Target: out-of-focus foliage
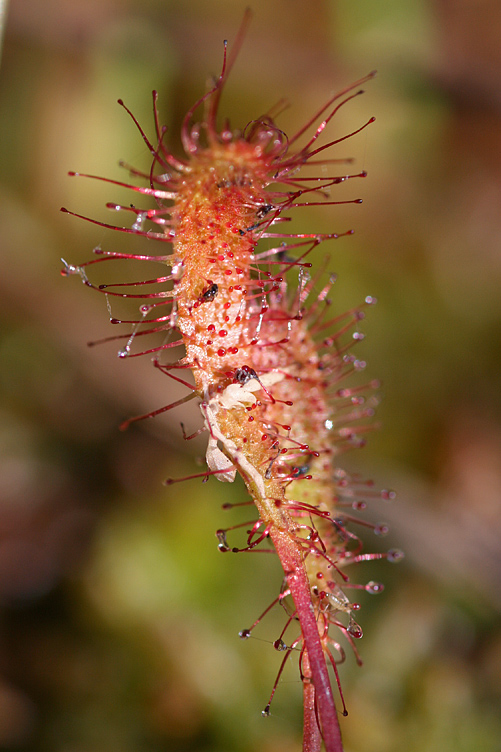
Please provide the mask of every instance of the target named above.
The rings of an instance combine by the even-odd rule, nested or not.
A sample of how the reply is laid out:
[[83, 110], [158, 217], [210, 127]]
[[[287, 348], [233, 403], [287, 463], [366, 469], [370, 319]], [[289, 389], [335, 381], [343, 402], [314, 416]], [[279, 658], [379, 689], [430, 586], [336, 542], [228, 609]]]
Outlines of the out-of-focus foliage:
[[[70, 169], [124, 179], [118, 159], [146, 168], [149, 156], [131, 122], [115, 101], [121, 96], [151, 134], [150, 90], [157, 87], [171, 143], [178, 147], [180, 119], [221, 64], [223, 38], [233, 39], [248, 1], [28, 0], [10, 6], [0, 73], [0, 212], [1, 216], [0, 335], [0, 598], [3, 611], [0, 641], [0, 748], [38, 752], [282, 751], [299, 748], [300, 690], [296, 665], [286, 671], [268, 719], [261, 718], [280, 658], [270, 646], [282, 627], [281, 615], [270, 615], [246, 644], [236, 637], [276, 595], [281, 575], [270, 556], [220, 556], [213, 531], [237, 515], [220, 509], [222, 502], [244, 500], [242, 486], [195, 482], [164, 488], [161, 479], [196, 472], [204, 441], [182, 447], [180, 419], [191, 432], [199, 425], [196, 410], [183, 409], [120, 434], [117, 427], [124, 417], [162, 405], [184, 394], [144, 361], [118, 361], [113, 344], [87, 349], [86, 342], [109, 334], [104, 298], [58, 275], [61, 255], [74, 264], [90, 257], [93, 246], [126, 251], [129, 239], [58, 213], [59, 205], [107, 221], [105, 201], [131, 201], [127, 194], [100, 183], [67, 178]], [[356, 228], [356, 235], [321, 251], [332, 255], [329, 268], [339, 273], [333, 304], [342, 311], [370, 293], [380, 300], [364, 326], [368, 336], [358, 350], [384, 384], [383, 429], [348, 463], [378, 483], [398, 489], [399, 501], [372, 510], [391, 524], [391, 543], [407, 550], [404, 566], [367, 565], [367, 576], [388, 583], [381, 597], [361, 596], [364, 669], [357, 669], [351, 655], [341, 670], [350, 716], [342, 721], [347, 752], [493, 752], [499, 748], [500, 634], [501, 431], [499, 386], [501, 331], [501, 86], [501, 7], [496, 0], [331, 1], [255, 0], [255, 17], [226, 91], [222, 108], [241, 127], [286, 95], [292, 106], [280, 117], [280, 126], [291, 133], [337, 88], [378, 67], [379, 78], [329, 126], [334, 139], [376, 114], [377, 123], [337, 151], [370, 173], [366, 181], [339, 187], [340, 198], [364, 197], [364, 207], [314, 208], [296, 217], [294, 226], [317, 232]]]

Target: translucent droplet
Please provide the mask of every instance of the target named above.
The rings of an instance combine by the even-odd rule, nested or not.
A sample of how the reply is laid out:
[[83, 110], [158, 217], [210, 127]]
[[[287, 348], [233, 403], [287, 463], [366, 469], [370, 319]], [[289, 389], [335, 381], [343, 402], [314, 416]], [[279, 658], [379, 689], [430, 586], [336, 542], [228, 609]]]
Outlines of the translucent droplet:
[[364, 501], [359, 500], [352, 503], [352, 508], [356, 511], [362, 511], [366, 509], [368, 504]]
[[366, 296], [365, 301], [366, 304], [369, 305], [373, 305], [377, 303], [377, 298], [369, 295], [370, 296]]
[[239, 637], [242, 639], [246, 639], [250, 637], [251, 633], [250, 629], [244, 629], [239, 632]]
[[142, 230], [143, 228], [144, 221], [145, 217], [145, 214], [141, 213], [139, 214], [138, 214], [136, 219], [132, 226], [132, 230], [137, 232]]
[[365, 589], [366, 591], [371, 594], [377, 594], [381, 593], [384, 589], [384, 587], [383, 583], [378, 582], [374, 581], [370, 581], [366, 584]]
[[350, 616], [350, 620], [347, 629], [347, 631], [353, 638], [358, 639], [362, 638], [363, 634], [363, 630], [353, 618], [354, 617]]
[[387, 558], [389, 562], [396, 563], [400, 562], [405, 556], [404, 552], [399, 549], [390, 549], [387, 553]]
[[288, 647], [280, 637], [278, 640], [277, 640], [273, 643], [273, 647], [278, 651], [284, 651], [288, 649]]
[[386, 489], [382, 489], [380, 493], [380, 495], [381, 499], [386, 500], [392, 500], [396, 498], [396, 492], [392, 490]]
[[269, 717], [270, 713], [270, 705], [268, 704], [262, 712], [262, 716], [265, 717]]
[[383, 536], [387, 535], [389, 531], [389, 527], [385, 524], [378, 524], [374, 529], [374, 533], [379, 536]]
[[219, 530], [215, 533], [218, 540], [218, 547], [219, 551], [224, 552], [228, 552], [231, 550], [227, 542], [226, 537], [226, 530]]
[[127, 345], [126, 347], [120, 350], [119, 350], [117, 354], [119, 358], [125, 358], [129, 355], [130, 349]]
[[334, 425], [332, 420], [328, 419], [326, 419], [324, 423], [324, 425], [327, 430], [331, 430], [333, 426]]

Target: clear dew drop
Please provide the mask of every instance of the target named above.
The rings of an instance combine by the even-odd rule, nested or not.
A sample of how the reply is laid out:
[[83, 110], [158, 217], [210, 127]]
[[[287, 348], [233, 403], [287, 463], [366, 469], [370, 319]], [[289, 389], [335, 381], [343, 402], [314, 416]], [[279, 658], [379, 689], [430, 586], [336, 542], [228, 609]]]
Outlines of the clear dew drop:
[[136, 232], [142, 231], [145, 218], [145, 214], [143, 213], [139, 213], [141, 214], [138, 214], [136, 219], [132, 226], [132, 230]]
[[350, 620], [347, 629], [347, 631], [353, 638], [358, 639], [362, 638], [363, 634], [363, 631], [359, 624], [356, 622], [352, 616], [350, 616]]
[[270, 705], [268, 704], [261, 713], [263, 717], [269, 717], [270, 715]]
[[383, 583], [378, 582], [370, 580], [366, 585], [365, 588], [366, 592], [370, 593], [371, 594], [378, 594], [384, 591], [384, 587]]
[[284, 651], [288, 649], [287, 645], [284, 642], [281, 638], [279, 638], [273, 643], [273, 647], [278, 651]]
[[387, 560], [392, 563], [397, 563], [404, 559], [405, 555], [403, 551], [395, 548], [396, 549], [390, 549], [387, 553]]
[[331, 430], [332, 429], [334, 424], [332, 420], [328, 419], [326, 419], [324, 423], [324, 425], [327, 430]]
[[359, 500], [352, 503], [352, 506], [353, 510], [358, 511], [362, 511], [366, 509], [368, 504], [364, 501]]
[[226, 535], [226, 531], [222, 530], [219, 530], [215, 533], [218, 540], [218, 548], [220, 552], [229, 552], [231, 549], [227, 542]]
[[238, 636], [239, 636], [240, 639], [247, 639], [250, 637], [251, 633], [250, 629], [244, 629], [240, 631]]
[[374, 529], [374, 531], [375, 535], [380, 536], [382, 537], [387, 535], [389, 531], [389, 529], [388, 525], [382, 523], [377, 525]]
[[380, 493], [380, 495], [381, 499], [386, 500], [392, 500], [396, 498], [396, 493], [394, 490], [386, 489], [382, 489]]

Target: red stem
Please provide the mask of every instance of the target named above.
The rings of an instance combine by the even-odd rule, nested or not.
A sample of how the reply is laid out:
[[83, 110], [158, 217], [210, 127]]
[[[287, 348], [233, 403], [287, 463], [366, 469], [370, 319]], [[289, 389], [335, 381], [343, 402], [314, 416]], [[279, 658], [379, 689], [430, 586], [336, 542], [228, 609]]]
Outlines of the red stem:
[[303, 739], [303, 752], [320, 752], [321, 748], [321, 733], [318, 725], [315, 698], [315, 688], [312, 679], [311, 669], [308, 654], [305, 649], [302, 655], [303, 704], [304, 710]]
[[[304, 567], [302, 553], [297, 543], [286, 531], [272, 528], [270, 534], [287, 577], [287, 582], [293, 599], [300, 624], [305, 651], [311, 672], [322, 735], [326, 752], [343, 752], [341, 734], [326, 662], [311, 598], [310, 584]], [[315, 747], [311, 747], [304, 752], [315, 752]]]

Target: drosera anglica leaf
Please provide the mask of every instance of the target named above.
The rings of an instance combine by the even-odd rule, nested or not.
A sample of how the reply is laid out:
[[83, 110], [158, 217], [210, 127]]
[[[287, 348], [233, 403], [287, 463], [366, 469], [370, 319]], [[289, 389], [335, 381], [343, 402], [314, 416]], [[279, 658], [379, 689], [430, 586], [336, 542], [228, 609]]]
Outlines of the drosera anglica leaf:
[[[323, 740], [327, 752], [342, 752], [341, 735], [329, 672], [333, 672], [342, 702], [342, 714], [347, 714], [337, 667], [346, 658], [340, 639], [352, 647], [357, 661], [361, 663], [354, 641], [363, 637], [357, 614], [361, 606], [347, 595], [351, 588], [375, 594], [384, 590], [380, 582], [352, 583], [350, 566], [380, 558], [398, 562], [402, 552], [362, 553], [362, 541], [353, 529], [357, 524], [372, 527], [377, 535], [386, 533], [385, 525], [371, 526], [358, 519], [358, 513], [376, 492], [365, 482], [338, 467], [344, 451], [364, 445], [366, 433], [372, 429], [378, 383], [371, 379], [362, 384], [352, 379], [365, 369], [365, 362], [351, 354], [352, 346], [364, 338], [359, 326], [374, 298], [367, 295], [363, 304], [343, 314], [331, 315], [331, 290], [336, 275], [322, 283], [324, 269], [312, 272], [311, 254], [322, 242], [352, 235], [352, 229], [320, 234], [287, 232], [290, 211], [318, 205], [360, 204], [360, 197], [331, 200], [333, 187], [367, 177], [365, 171], [336, 175], [349, 160], [333, 158], [331, 150], [375, 122], [372, 117], [351, 132], [321, 145], [318, 140], [340, 109], [362, 93], [361, 86], [375, 76], [373, 71], [333, 96], [289, 138], [268, 113], [239, 130], [217, 126], [220, 97], [244, 37], [249, 18], [248, 12], [230, 54], [225, 43], [221, 75], [187, 113], [180, 130], [185, 157], [175, 157], [165, 144], [166, 129], [160, 126], [156, 91], [153, 96], [155, 139], [151, 141], [125, 105], [153, 158], [149, 174], [131, 168], [131, 182], [107, 181], [110, 185], [124, 186], [155, 203], [147, 209], [108, 203], [111, 211], [128, 216], [128, 224], [94, 223], [161, 243], [160, 253], [126, 254], [95, 249], [97, 258], [78, 266], [64, 262], [63, 275], [78, 274], [84, 284], [105, 295], [110, 309], [113, 298], [133, 298], [140, 303], [138, 318], [124, 321], [131, 326], [117, 355], [123, 359], [150, 354], [158, 370], [190, 388], [187, 396], [125, 422], [121, 428], [198, 399], [202, 424], [188, 439], [204, 431], [207, 435], [207, 470], [189, 477], [233, 482], [237, 473], [242, 477], [259, 516], [247, 526], [245, 545], [236, 547], [227, 538], [240, 525], [216, 532], [221, 553], [276, 551], [285, 573], [279, 596], [262, 615], [279, 603], [289, 614], [283, 632], [272, 644], [284, 655], [264, 716], [268, 714], [286, 659], [297, 652], [304, 697], [304, 751], [317, 752]], [[89, 279], [91, 265], [120, 259], [163, 264], [169, 272], [132, 283], [96, 284]], [[193, 385], [171, 372], [184, 370], [192, 371]], [[239, 634], [246, 640], [263, 617]], [[152, 344], [137, 347], [138, 337], [154, 338]], [[172, 349], [177, 360], [164, 359]], [[382, 491], [381, 498], [391, 498], [392, 492]]]

